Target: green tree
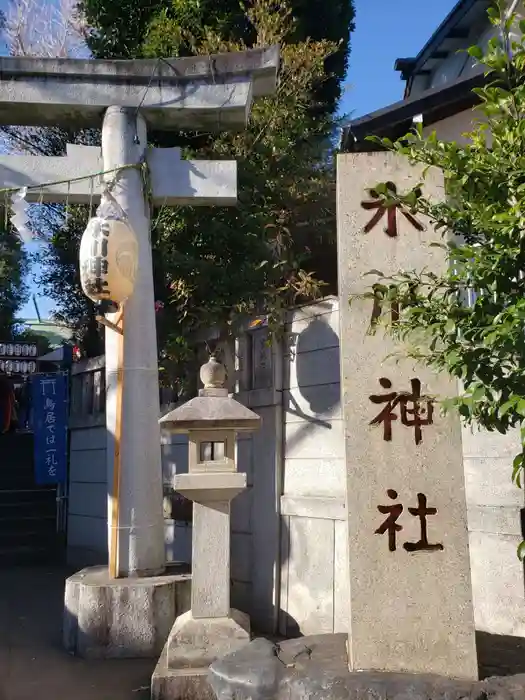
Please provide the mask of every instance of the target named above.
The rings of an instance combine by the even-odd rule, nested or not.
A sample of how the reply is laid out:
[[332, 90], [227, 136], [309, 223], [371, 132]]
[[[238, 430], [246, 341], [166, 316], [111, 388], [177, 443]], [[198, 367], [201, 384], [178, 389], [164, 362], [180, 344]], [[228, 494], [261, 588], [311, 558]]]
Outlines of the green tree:
[[[417, 187], [397, 198], [383, 182], [378, 186], [385, 200], [403, 202], [415, 212], [427, 215], [437, 230], [456, 233], [454, 238], [441, 243], [448, 258], [448, 271], [439, 276], [431, 271], [404, 271], [388, 279], [381, 279], [368, 294], [397, 299], [402, 309], [399, 320], [393, 324], [383, 319], [390, 332], [403, 343], [408, 355], [438, 370], [446, 371], [461, 380], [462, 392], [445, 403], [446, 408], [456, 407], [465, 421], [474, 422], [488, 430], [503, 433], [521, 426], [522, 451], [513, 462], [513, 478], [520, 487], [524, 468], [525, 428], [525, 143], [525, 47], [523, 41], [510, 41], [510, 31], [516, 22], [516, 17], [507, 17], [502, 3], [489, 10], [489, 19], [498, 30], [485, 56], [477, 46], [468, 52], [487, 67], [488, 84], [474, 92], [479, 96], [478, 117], [465, 145], [440, 141], [434, 133], [425, 139], [421, 126], [397, 142], [381, 141], [385, 147], [406, 156], [410, 162], [440, 168], [444, 174], [447, 199], [438, 203], [426, 198]], [[525, 33], [525, 21], [520, 21], [519, 29]], [[525, 542], [519, 549], [522, 556], [525, 552]]]
[[104, 353], [104, 333], [96, 320], [97, 310], [96, 305], [82, 293], [80, 281], [79, 258], [80, 241], [90, 215], [89, 206], [76, 206], [49, 208], [40, 214], [40, 224], [47, 222], [45, 243], [37, 258], [41, 267], [38, 279], [41, 288], [45, 295], [55, 303], [55, 319], [74, 330], [74, 339], [78, 344], [84, 356], [93, 357]]
[[[190, 55], [202, 52], [190, 35], [200, 28], [202, 32], [211, 32], [221, 38], [223, 42], [242, 42], [249, 47], [257, 43], [257, 30], [247, 16], [252, 3], [246, 0], [224, 0], [219, 3], [208, 0], [81, 0], [80, 4], [91, 30], [86, 40], [94, 56], [100, 58], [138, 58], [152, 56], [172, 57]], [[295, 22], [287, 37], [288, 42], [300, 43], [309, 38], [315, 41], [329, 41], [337, 45], [336, 50], [327, 56], [325, 78], [318, 87], [318, 98], [330, 112], [334, 112], [341, 93], [341, 85], [345, 75], [350, 48], [349, 41], [355, 15], [353, 0], [291, 0], [289, 7]], [[268, 9], [280, 17], [281, 3], [273, 2]]]
[[[162, 209], [153, 216], [152, 236], [156, 298], [165, 305], [158, 315], [159, 345], [164, 366], [172, 377], [180, 373], [180, 364], [188, 360], [190, 340], [200, 329], [214, 325], [228, 333], [238, 318], [255, 311], [268, 312], [277, 324], [282, 309], [295, 301], [316, 297], [327, 281], [335, 290], [335, 197], [332, 138], [337, 121], [333, 118], [348, 53], [348, 37], [352, 28], [353, 8], [352, 1], [325, 3], [316, 16], [305, 3], [276, 3], [269, 0], [258, 0], [248, 5], [180, 0], [152, 3], [103, 2], [99, 0], [86, 0], [81, 4], [93, 29], [87, 41], [96, 56], [127, 57], [165, 57], [239, 50], [278, 43], [281, 47], [282, 63], [277, 94], [254, 102], [248, 127], [243, 133], [210, 135], [180, 134], [175, 142], [183, 148], [185, 156], [215, 159], [235, 159], [238, 163], [239, 202], [237, 208], [200, 208]], [[115, 29], [117, 16], [129, 18], [123, 31]], [[305, 37], [311, 32], [319, 39]], [[166, 138], [161, 145], [173, 144]]]
[[19, 239], [11, 230], [9, 226], [4, 223], [0, 228], [0, 337], [9, 339], [16, 334], [16, 314], [27, 299], [27, 288], [25, 282], [28, 266], [28, 259]]
[[[57, 318], [74, 329], [83, 348], [89, 354], [98, 354], [104, 350], [100, 332], [94, 317], [94, 306], [81, 294], [78, 268], [78, 245], [89, 215], [88, 207], [75, 207], [66, 212], [64, 207], [52, 205], [35, 205], [30, 208], [31, 228], [38, 236], [41, 250], [29, 260], [16, 238], [10, 239], [10, 246], [15, 246], [15, 256], [10, 251], [6, 264], [6, 294], [13, 296], [13, 290], [19, 289], [18, 298], [11, 302], [11, 307], [19, 307], [23, 300], [25, 289], [23, 282], [29, 273], [30, 263], [39, 263], [32, 271], [42, 289], [56, 304]], [[0, 13], [0, 29], [9, 54], [15, 56], [78, 57], [88, 53], [83, 37], [85, 29], [77, 10], [77, 0], [60, 0], [50, 3], [45, 0], [7, 0], [5, 13]], [[11, 151], [54, 156], [63, 155], [67, 141], [95, 144], [99, 135], [90, 131], [72, 134], [58, 128], [3, 127], [1, 131], [2, 145]], [[27, 339], [32, 336], [18, 325], [14, 330]], [[42, 353], [47, 346], [39, 335], [39, 349]]]

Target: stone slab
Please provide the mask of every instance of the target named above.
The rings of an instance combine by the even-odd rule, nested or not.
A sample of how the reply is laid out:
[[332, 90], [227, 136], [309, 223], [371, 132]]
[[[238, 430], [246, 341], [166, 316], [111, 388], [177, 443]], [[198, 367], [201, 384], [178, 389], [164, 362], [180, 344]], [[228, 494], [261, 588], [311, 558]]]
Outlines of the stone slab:
[[100, 566], [83, 569], [66, 580], [63, 623], [63, 645], [69, 653], [87, 659], [133, 658], [154, 658], [159, 656], [177, 616], [190, 608], [191, 577], [182, 566], [169, 567], [165, 575], [143, 578], [109, 579], [107, 567]]
[[252, 98], [273, 93], [275, 89], [279, 60], [279, 46], [237, 52], [179, 59], [130, 61], [1, 57], [0, 62], [0, 124], [9, 125], [84, 127], [99, 127], [106, 108], [112, 105], [136, 108], [138, 103], [149, 127], [155, 130], [178, 130], [182, 128], [217, 130], [245, 128]]
[[[525, 700], [525, 674], [500, 678], [496, 677], [481, 681], [455, 680], [434, 674], [414, 674], [349, 671], [346, 647], [347, 634], [305, 636], [304, 637], [275, 644], [265, 639], [256, 639], [242, 649], [213, 663], [208, 674], [209, 683], [218, 698], [241, 700], [362, 700], [370, 697], [376, 700], [473, 700]], [[430, 648], [425, 650], [430, 658], [434, 651]]]
[[[98, 204], [102, 190], [97, 173], [104, 171], [100, 147], [67, 144], [66, 156], [20, 155], [16, 154], [0, 155], [0, 179], [6, 187], [22, 188], [26, 186], [36, 188], [28, 191], [26, 198], [27, 202], [77, 204]], [[151, 192], [153, 204], [160, 206], [183, 206], [235, 205], [237, 201], [237, 165], [235, 161], [181, 160], [179, 148], [149, 148], [146, 157], [151, 175]], [[47, 188], [36, 187], [44, 183], [59, 182]], [[91, 181], [87, 176], [91, 174], [95, 176]]]
[[[380, 215], [370, 188], [379, 182], [392, 181], [401, 195], [422, 181], [422, 172], [396, 153], [347, 154], [338, 157], [338, 241], [341, 335], [342, 398], [345, 427], [347, 506], [349, 529], [350, 611], [349, 656], [352, 670], [421, 673], [428, 672], [468, 679], [477, 678], [477, 670], [460, 423], [457, 414], [442, 415], [437, 400], [457, 394], [456, 382], [406, 358], [406, 352], [379, 328], [375, 334], [369, 334], [374, 305], [372, 299], [361, 297], [382, 277], [397, 274], [401, 269], [430, 270], [439, 274], [447, 266], [443, 251], [429, 243], [442, 241], [442, 233], [434, 231], [428, 221], [418, 215], [417, 225], [399, 209]], [[435, 202], [444, 199], [443, 176], [438, 170], [429, 170], [423, 189]], [[419, 435], [414, 424], [417, 410], [420, 420]], [[392, 225], [395, 216], [397, 231]]]
[[239, 472], [204, 472], [198, 473], [194, 472], [183, 474], [177, 474], [174, 479], [174, 490], [191, 500], [200, 504], [204, 503], [211, 504], [218, 502], [229, 502], [247, 488], [247, 477], [245, 473]]

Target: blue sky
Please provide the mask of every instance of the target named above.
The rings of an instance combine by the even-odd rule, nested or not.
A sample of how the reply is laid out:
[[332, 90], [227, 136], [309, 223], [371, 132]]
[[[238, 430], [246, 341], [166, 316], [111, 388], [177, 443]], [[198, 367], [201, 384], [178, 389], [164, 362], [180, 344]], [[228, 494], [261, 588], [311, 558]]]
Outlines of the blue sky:
[[[402, 98], [404, 83], [393, 69], [395, 58], [415, 56], [455, 4], [455, 0], [382, 0], [355, 0], [356, 10], [356, 30], [352, 36], [350, 62], [345, 91], [340, 110], [354, 118], [383, 107]], [[46, 317], [53, 308], [48, 300], [39, 297], [38, 302], [42, 316]], [[23, 310], [21, 315], [26, 318], [35, 316], [33, 304], [31, 300]], [[0, 0], [0, 7], [4, 5], [5, 0]], [[38, 288], [34, 290], [38, 296]]]
[[351, 53], [346, 88], [342, 103], [342, 113], [349, 113], [352, 118], [360, 116], [402, 99], [404, 83], [393, 69], [396, 58], [415, 56], [457, 2], [457, 0], [355, 0], [356, 14], [356, 28], [351, 39]]

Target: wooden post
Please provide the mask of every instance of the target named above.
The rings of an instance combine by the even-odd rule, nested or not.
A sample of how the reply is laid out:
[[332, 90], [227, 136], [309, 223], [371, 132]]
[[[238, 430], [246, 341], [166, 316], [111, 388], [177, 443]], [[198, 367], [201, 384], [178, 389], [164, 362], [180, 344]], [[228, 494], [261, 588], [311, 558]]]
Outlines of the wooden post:
[[124, 368], [123, 364], [124, 356], [124, 308], [122, 306], [118, 314], [116, 323], [111, 325], [118, 329], [118, 354], [116, 398], [116, 419], [114, 441], [114, 460], [113, 475], [111, 521], [111, 545], [109, 555], [109, 574], [111, 578], [118, 578], [119, 574], [118, 561], [118, 545], [119, 503], [121, 460], [122, 409], [123, 384], [124, 380]]

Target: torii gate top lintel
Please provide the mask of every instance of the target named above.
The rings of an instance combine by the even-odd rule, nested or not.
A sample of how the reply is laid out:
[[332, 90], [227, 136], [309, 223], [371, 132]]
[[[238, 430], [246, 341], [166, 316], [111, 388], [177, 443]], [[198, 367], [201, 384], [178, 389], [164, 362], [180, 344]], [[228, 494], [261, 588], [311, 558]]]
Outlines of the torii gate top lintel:
[[279, 65], [279, 45], [237, 52], [183, 58], [132, 60], [101, 60], [0, 57], [0, 125], [98, 127], [108, 106], [141, 107], [141, 112], [150, 129], [163, 131], [184, 129], [237, 130], [245, 127], [253, 97], [272, 94], [275, 90]]

